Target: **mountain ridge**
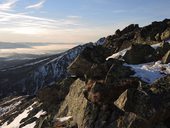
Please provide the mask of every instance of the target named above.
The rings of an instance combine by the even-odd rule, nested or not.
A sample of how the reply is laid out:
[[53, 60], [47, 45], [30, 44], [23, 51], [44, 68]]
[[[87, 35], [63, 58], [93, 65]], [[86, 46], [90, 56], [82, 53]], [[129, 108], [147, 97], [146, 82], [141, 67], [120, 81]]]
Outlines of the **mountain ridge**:
[[[56, 58], [47, 61], [47, 65], [59, 60], [63, 60], [60, 66], [63, 66], [64, 61], [68, 61], [59, 74], [65, 72], [70, 72], [62, 80], [58, 80], [49, 86], [45, 85], [44, 87], [37, 91], [36, 96], [16, 97], [10, 97], [0, 101], [0, 113], [4, 113], [0, 115], [0, 124], [2, 128], [9, 128], [18, 117], [24, 113], [26, 108], [34, 108], [29, 111], [28, 115], [17, 122], [20, 125], [15, 127], [23, 128], [30, 125], [35, 128], [114, 128], [170, 128], [170, 114], [169, 98], [170, 90], [170, 45], [167, 41], [170, 37], [170, 19], [166, 19], [159, 22], [154, 22], [150, 25], [141, 28], [137, 25], [130, 25], [121, 31], [117, 30], [115, 34], [101, 39], [93, 44], [91, 43], [81, 47], [76, 51], [70, 52], [70, 54], [65, 56], [59, 56], [60, 59]], [[10, 107], [9, 103], [13, 104], [14, 108]], [[53, 75], [49, 75], [49, 82]], [[33, 86], [32, 91], [36, 90]], [[19, 98], [23, 99], [20, 103]], [[55, 69], [52, 68], [49, 72]], [[21, 108], [20, 111], [16, 108]], [[44, 74], [41, 71], [40, 74]], [[38, 112], [40, 116], [37, 116]]]

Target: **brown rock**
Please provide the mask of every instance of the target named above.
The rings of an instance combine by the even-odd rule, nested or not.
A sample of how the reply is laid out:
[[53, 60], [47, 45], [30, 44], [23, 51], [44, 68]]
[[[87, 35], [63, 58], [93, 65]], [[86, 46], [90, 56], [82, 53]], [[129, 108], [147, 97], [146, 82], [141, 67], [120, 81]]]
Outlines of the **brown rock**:
[[164, 56], [162, 59], [162, 63], [165, 64], [166, 64], [170, 63], [170, 49]]
[[149, 96], [143, 91], [138, 90], [134, 89], [129, 89], [127, 90], [123, 93], [121, 95], [115, 103], [117, 107], [124, 111], [128, 112], [132, 112], [141, 117], [145, 119], [149, 119], [153, 117], [155, 115], [156, 111], [151, 102], [151, 100]]

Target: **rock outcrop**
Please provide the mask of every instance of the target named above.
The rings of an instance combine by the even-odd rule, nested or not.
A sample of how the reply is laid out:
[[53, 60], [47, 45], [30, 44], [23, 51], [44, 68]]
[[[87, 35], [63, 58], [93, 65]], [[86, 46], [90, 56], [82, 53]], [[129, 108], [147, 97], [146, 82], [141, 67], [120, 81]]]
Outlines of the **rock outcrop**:
[[170, 19], [165, 19], [165, 20], [158, 22], [154, 22], [150, 25], [143, 27], [139, 27], [139, 26], [134, 24], [130, 25], [121, 31], [119, 30], [116, 31], [114, 35], [111, 35], [106, 38], [103, 44], [103, 46], [111, 49], [113, 54], [114, 53], [115, 53], [122, 50], [123, 49], [127, 48], [133, 44], [139, 43], [142, 44], [154, 44], [162, 42], [167, 40], [170, 39], [170, 34], [169, 36], [170, 30]]
[[130, 50], [127, 51], [123, 58], [124, 59], [126, 63], [131, 64], [139, 64], [143, 63], [152, 62], [156, 60], [156, 55], [155, 51], [156, 52], [154, 48], [153, 49], [150, 45], [144, 44], [135, 44], [133, 45], [132, 45]]

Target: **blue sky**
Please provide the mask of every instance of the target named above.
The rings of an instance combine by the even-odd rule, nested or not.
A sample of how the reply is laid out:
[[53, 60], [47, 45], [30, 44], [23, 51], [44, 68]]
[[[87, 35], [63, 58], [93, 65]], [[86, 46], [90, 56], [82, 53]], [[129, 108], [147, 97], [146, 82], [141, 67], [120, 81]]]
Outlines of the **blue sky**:
[[153, 21], [158, 20], [162, 20], [165, 18], [170, 18], [170, 0], [0, 0], [0, 41], [13, 42], [64, 42], [68, 43], [77, 42], [85, 42], [96, 41], [101, 37], [113, 34], [115, 30], [119, 28], [121, 29], [128, 25], [132, 23], [137, 23], [141, 26], [146, 25]]

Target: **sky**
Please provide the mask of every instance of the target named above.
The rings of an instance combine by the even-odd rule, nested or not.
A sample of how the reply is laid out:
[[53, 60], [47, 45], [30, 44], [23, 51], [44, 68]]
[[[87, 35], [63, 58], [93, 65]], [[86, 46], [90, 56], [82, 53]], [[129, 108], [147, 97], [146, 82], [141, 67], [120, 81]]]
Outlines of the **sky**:
[[157, 21], [162, 20], [166, 18], [170, 18], [170, 0], [0, 0], [0, 41], [7, 42], [41, 42], [64, 43], [72, 43], [79, 42], [84, 43], [97, 41], [99, 38], [114, 34], [115, 30], [124, 28], [126, 26], [133, 23], [136, 23], [142, 26], [146, 25], [156, 20]]

